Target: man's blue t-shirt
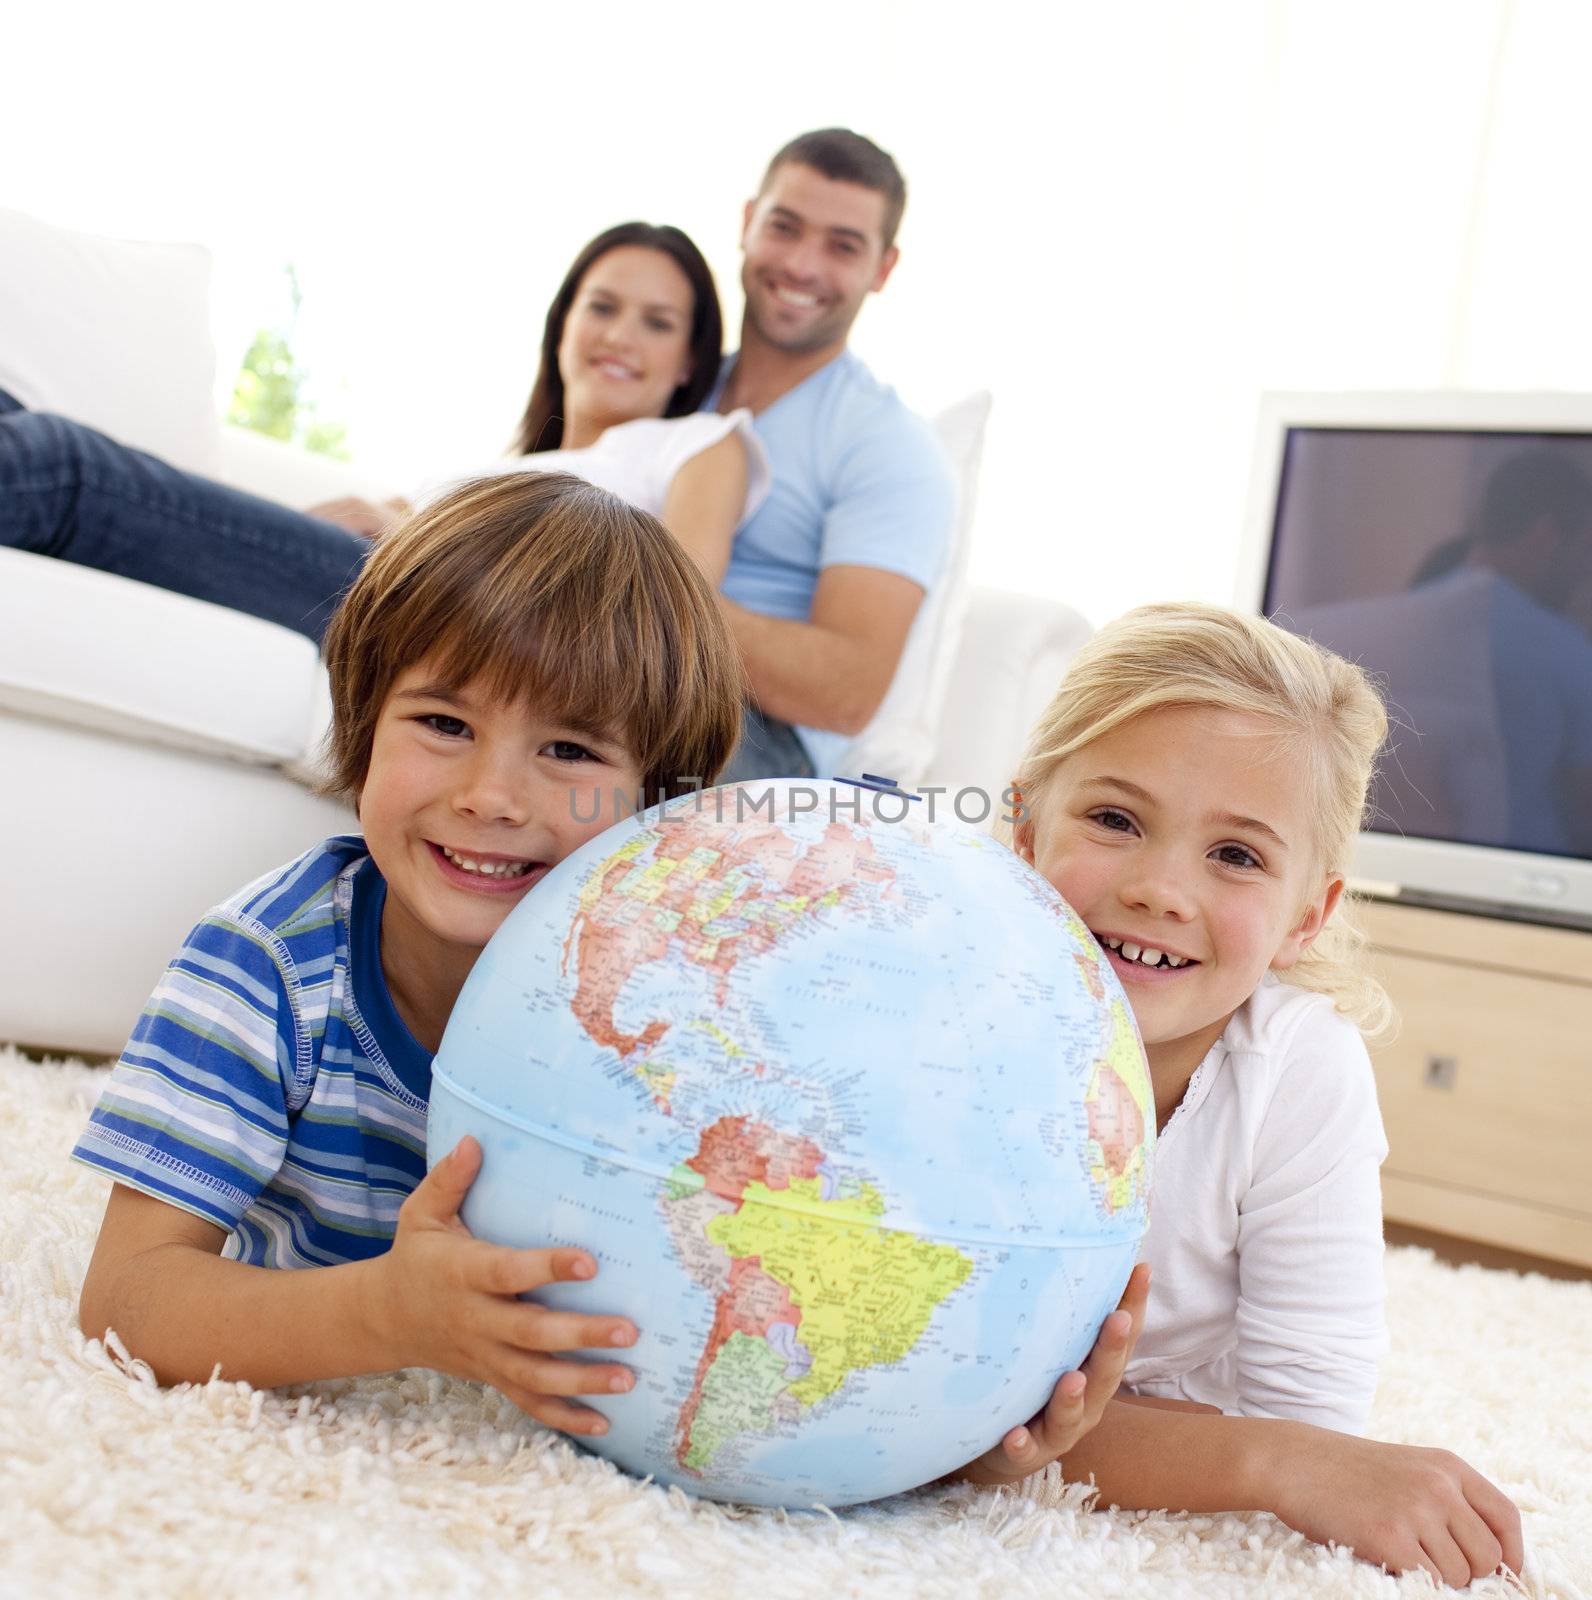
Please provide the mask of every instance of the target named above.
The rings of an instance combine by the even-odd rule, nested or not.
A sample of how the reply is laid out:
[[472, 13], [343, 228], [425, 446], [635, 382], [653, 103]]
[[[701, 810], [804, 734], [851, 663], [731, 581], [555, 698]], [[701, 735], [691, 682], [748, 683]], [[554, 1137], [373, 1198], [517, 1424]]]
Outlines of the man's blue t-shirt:
[[[872, 567], [904, 576], [928, 590], [942, 572], [955, 508], [950, 468], [931, 429], [847, 350], [754, 417], [754, 427], [769, 456], [774, 482], [765, 504], [737, 532], [722, 587], [725, 596], [754, 613], [803, 622], [808, 619], [820, 571], [835, 564]], [[798, 733], [818, 775], [831, 775], [851, 736], [799, 726]], [[726, 357], [719, 384], [703, 408], [713, 409], [735, 356]]]

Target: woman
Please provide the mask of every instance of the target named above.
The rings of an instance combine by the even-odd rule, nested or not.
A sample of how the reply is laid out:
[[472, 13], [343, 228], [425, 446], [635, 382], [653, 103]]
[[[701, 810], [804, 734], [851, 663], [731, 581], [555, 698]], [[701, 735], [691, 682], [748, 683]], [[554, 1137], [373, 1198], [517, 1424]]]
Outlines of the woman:
[[[717, 587], [735, 529], [768, 493], [769, 471], [745, 411], [726, 417], [696, 412], [717, 377], [723, 326], [710, 271], [696, 247], [680, 229], [627, 222], [598, 236], [578, 255], [548, 311], [536, 381], [515, 439], [516, 455], [487, 470], [572, 470], [663, 518]], [[74, 561], [261, 616], [319, 640], [338, 598], [361, 566], [371, 537], [394, 519], [398, 508], [345, 499], [302, 513], [184, 472], [64, 418], [29, 412], [0, 391], [0, 543]]]
[[[579, 252], [548, 309], [535, 382], [511, 446], [513, 456], [485, 470], [572, 471], [659, 517], [686, 547], [716, 589], [723, 577], [735, 529], [758, 507], [770, 487], [767, 462], [745, 409], [724, 416], [699, 410], [717, 379], [722, 339], [721, 313], [709, 267], [693, 242], [677, 228], [631, 222], [604, 231]], [[421, 492], [427, 499], [441, 484]]]

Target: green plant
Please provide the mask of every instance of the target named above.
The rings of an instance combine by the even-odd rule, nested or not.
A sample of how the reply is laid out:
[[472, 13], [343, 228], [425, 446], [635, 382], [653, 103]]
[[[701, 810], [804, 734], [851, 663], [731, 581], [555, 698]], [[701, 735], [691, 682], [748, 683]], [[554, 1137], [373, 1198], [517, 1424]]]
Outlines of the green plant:
[[226, 420], [284, 441], [291, 441], [310, 451], [342, 460], [350, 459], [344, 423], [318, 419], [318, 402], [306, 396], [307, 371], [297, 363], [292, 346], [296, 334], [302, 295], [295, 268], [290, 262], [286, 267], [291, 310], [286, 328], [261, 328], [256, 334], [239, 370]]

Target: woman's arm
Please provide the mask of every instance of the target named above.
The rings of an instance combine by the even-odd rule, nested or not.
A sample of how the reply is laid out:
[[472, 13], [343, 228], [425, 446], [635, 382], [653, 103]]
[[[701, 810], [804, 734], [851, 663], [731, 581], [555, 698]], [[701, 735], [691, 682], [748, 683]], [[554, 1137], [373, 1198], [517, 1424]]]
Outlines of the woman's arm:
[[748, 476], [747, 454], [739, 434], [733, 431], [682, 464], [669, 487], [661, 519], [716, 590], [721, 585], [728, 563], [733, 539], [745, 505]]
[[381, 537], [412, 511], [412, 504], [400, 497], [392, 497], [378, 504], [362, 497], [349, 496], [311, 506], [305, 514], [336, 524], [348, 531], [373, 541]]

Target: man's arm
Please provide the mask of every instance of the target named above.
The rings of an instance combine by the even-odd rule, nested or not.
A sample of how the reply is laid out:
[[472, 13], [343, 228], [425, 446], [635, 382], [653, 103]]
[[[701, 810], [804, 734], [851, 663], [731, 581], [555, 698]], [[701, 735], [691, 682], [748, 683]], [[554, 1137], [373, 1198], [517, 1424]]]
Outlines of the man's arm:
[[925, 590], [911, 579], [874, 567], [838, 565], [825, 568], [820, 574], [806, 622], [766, 617], [720, 597], [720, 604], [745, 661], [753, 695], [762, 712], [782, 721], [854, 735], [864, 728], [885, 697]]

